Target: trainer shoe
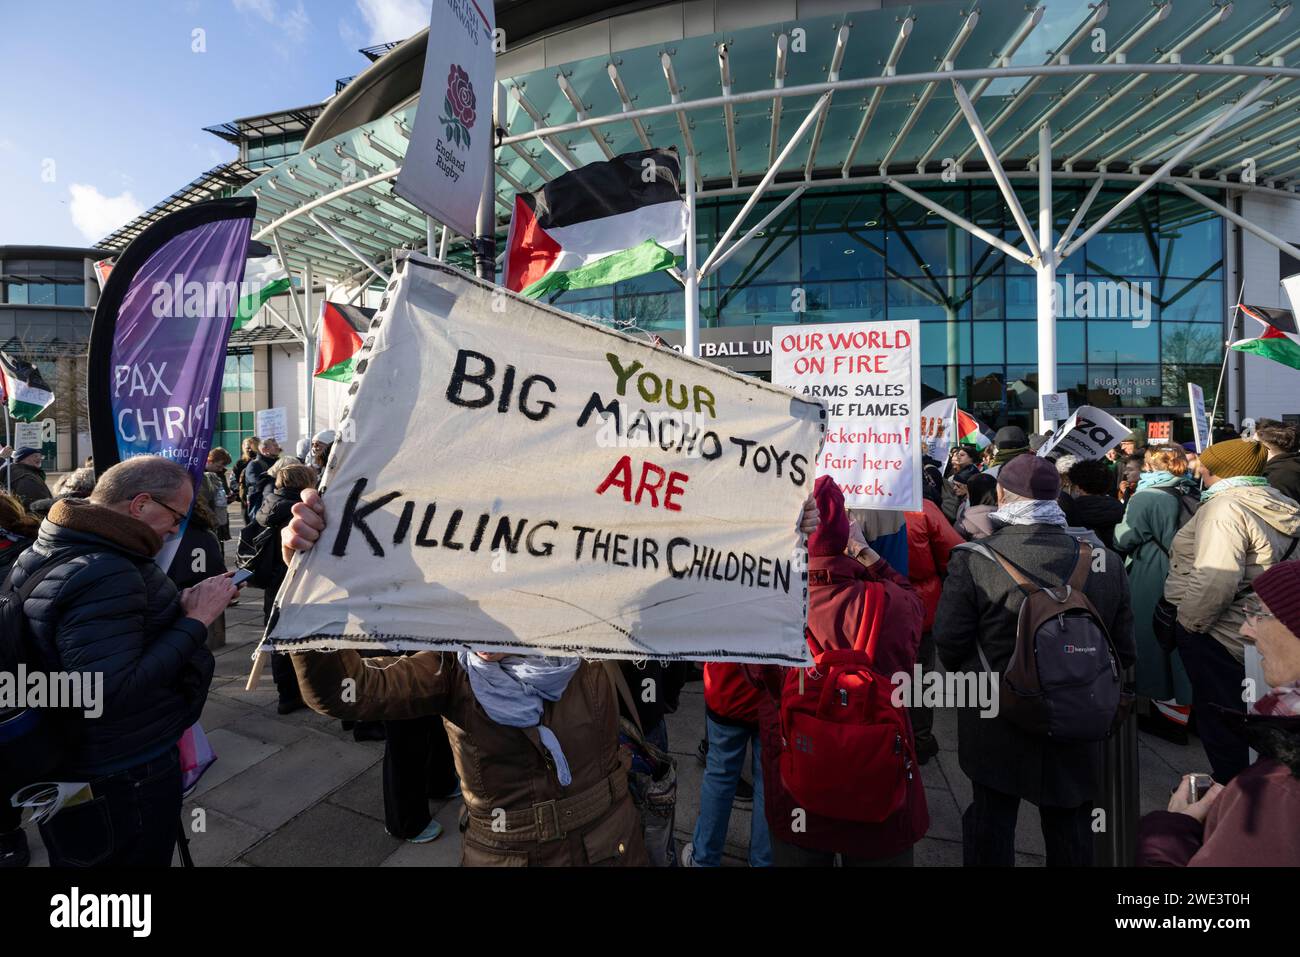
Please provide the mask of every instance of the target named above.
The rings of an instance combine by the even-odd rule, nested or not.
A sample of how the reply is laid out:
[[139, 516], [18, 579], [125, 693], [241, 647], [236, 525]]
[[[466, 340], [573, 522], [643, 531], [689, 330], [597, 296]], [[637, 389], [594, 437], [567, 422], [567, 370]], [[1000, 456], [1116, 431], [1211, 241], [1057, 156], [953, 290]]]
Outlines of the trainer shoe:
[[418, 844], [423, 844], [431, 842], [437, 839], [442, 834], [443, 829], [437, 820], [431, 820], [429, 824], [420, 834], [415, 837], [407, 839], [409, 843]]

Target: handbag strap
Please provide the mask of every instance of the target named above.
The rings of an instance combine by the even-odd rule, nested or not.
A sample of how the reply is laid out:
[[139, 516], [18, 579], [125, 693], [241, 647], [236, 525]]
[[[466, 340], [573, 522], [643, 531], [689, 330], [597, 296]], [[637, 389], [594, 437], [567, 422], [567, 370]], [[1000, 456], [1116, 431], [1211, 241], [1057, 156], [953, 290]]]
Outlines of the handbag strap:
[[600, 663], [615, 690], [617, 696], [621, 698], [640, 736], [642, 742], [644, 742], [644, 731], [634, 697], [617, 661], [606, 659]]

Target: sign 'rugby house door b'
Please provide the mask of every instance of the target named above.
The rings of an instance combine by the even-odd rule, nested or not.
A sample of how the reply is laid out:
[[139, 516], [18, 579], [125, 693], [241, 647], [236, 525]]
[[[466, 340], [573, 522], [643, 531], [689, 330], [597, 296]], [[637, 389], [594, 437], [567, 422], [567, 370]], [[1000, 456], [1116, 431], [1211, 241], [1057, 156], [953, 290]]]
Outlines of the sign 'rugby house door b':
[[314, 550], [295, 558], [276, 603], [267, 648], [283, 651], [338, 647], [577, 654], [590, 657], [722, 659], [793, 664], [806, 662], [804, 550], [795, 523], [810, 491], [826, 422], [823, 404], [607, 329], [479, 281], [443, 264], [412, 253], [402, 264], [358, 351], [348, 404], [322, 485], [328, 526]]

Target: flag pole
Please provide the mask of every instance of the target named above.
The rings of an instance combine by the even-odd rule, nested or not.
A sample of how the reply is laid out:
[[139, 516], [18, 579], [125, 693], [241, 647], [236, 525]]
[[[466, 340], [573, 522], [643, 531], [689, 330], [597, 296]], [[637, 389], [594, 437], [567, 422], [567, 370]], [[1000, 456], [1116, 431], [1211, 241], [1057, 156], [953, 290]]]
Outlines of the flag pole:
[[[5, 424], [5, 447], [12, 447], [8, 409], [7, 408], [7, 396], [6, 396], [2, 413]], [[14, 462], [12, 455], [5, 468], [6, 482], [6, 494], [11, 494], [11, 487], [12, 469]]]
[[695, 159], [693, 152], [688, 150], [684, 162], [684, 174], [688, 223], [685, 248], [684, 293], [685, 297], [683, 354], [696, 357], [699, 353], [699, 270], [697, 265], [696, 228]]
[[1230, 353], [1230, 347], [1235, 331], [1244, 294], [1244, 277], [1239, 292], [1238, 302], [1233, 311], [1229, 332], [1229, 336], [1225, 344], [1224, 356], [1214, 402], [1208, 422], [1212, 436], [1205, 437], [1212, 442], [1213, 424], [1222, 390], [1224, 378], [1226, 373], [1226, 368]]

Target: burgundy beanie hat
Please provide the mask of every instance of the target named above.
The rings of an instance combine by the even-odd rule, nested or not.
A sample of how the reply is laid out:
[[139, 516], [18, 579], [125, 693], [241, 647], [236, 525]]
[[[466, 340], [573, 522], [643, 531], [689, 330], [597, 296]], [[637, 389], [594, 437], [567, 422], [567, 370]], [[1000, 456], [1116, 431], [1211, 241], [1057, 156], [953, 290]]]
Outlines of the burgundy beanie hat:
[[1028, 498], [1047, 501], [1054, 501], [1058, 498], [1060, 490], [1060, 477], [1055, 465], [1043, 458], [1030, 454], [1020, 455], [1003, 465], [998, 471], [997, 483], [1010, 492]]
[[850, 522], [845, 506], [842, 492], [829, 475], [823, 475], [816, 480], [813, 494], [819, 513], [819, 526], [808, 538], [808, 548], [810, 556], [831, 556], [842, 555], [848, 543], [850, 531]]
[[1254, 579], [1251, 583], [1256, 593], [1268, 608], [1295, 636], [1300, 637], [1300, 560], [1291, 560], [1274, 565]]

